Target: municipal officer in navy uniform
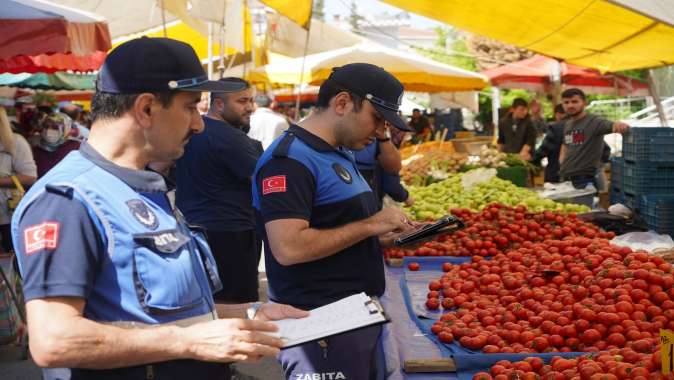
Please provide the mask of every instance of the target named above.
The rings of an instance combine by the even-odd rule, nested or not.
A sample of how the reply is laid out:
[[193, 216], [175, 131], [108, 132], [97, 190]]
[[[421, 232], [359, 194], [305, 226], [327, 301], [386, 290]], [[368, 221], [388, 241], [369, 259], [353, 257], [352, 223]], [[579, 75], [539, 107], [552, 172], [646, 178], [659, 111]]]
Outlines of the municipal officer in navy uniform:
[[[316, 110], [297, 125], [293, 125], [265, 151], [258, 162], [254, 176], [253, 203], [257, 213], [258, 226], [265, 242], [265, 256], [270, 300], [309, 310], [361, 292], [374, 296], [381, 296], [385, 287], [383, 262], [380, 247], [391, 243], [395, 235], [409, 230], [411, 226], [404, 214], [397, 209], [387, 208], [378, 212], [373, 193], [364, 178], [360, 175], [351, 150], [359, 150], [375, 141], [377, 130], [382, 133], [387, 122], [400, 129], [409, 129], [397, 113], [403, 91], [401, 83], [382, 68], [369, 64], [355, 63], [336, 68], [320, 88]], [[382, 373], [380, 352], [377, 348], [382, 326], [374, 326], [283, 350], [279, 357], [287, 379], [321, 378], [362, 380], [381, 378]]]
[[[24, 281], [31, 354], [40, 367], [70, 368], [74, 379], [224, 379], [227, 374], [226, 362], [256, 360], [263, 356], [277, 354], [283, 341], [267, 334], [278, 329], [268, 320], [306, 316], [306, 312], [284, 305], [263, 305], [254, 317], [259, 320], [219, 319], [211, 294], [221, 287], [214, 260], [203, 236], [187, 224], [167, 196], [168, 188], [162, 176], [144, 169], [150, 162], [177, 160], [191, 135], [203, 131], [204, 125], [197, 109], [201, 91], [237, 91], [242, 89], [230, 83], [209, 81], [193, 49], [183, 42], [162, 38], [140, 38], [122, 44], [109, 54], [100, 72], [92, 106], [94, 121], [88, 141], [77, 151], [73, 152], [33, 186], [23, 199], [13, 217], [12, 232]], [[62, 378], [59, 373], [45, 370], [45, 378]]]

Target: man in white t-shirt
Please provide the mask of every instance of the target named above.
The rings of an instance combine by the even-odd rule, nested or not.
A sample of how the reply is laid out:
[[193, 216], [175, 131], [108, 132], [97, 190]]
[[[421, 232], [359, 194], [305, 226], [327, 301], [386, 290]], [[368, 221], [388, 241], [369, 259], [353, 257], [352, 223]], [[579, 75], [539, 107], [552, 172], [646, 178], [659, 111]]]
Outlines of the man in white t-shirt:
[[265, 151], [269, 145], [287, 129], [289, 125], [285, 118], [279, 114], [271, 110], [269, 107], [272, 101], [266, 94], [257, 94], [254, 99], [257, 108], [250, 118], [250, 130], [247, 135], [253, 139], [260, 141]]

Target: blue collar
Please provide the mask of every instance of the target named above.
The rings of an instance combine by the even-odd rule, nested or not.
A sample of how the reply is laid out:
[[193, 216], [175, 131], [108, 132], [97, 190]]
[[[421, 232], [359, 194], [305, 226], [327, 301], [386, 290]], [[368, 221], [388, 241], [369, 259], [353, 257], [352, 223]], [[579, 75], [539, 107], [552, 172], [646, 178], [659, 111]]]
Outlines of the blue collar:
[[145, 170], [135, 170], [119, 166], [108, 160], [104, 157], [86, 142], [82, 142], [79, 151], [82, 156], [121, 180], [138, 192], [167, 192], [167, 187], [166, 182], [162, 176], [156, 172]]

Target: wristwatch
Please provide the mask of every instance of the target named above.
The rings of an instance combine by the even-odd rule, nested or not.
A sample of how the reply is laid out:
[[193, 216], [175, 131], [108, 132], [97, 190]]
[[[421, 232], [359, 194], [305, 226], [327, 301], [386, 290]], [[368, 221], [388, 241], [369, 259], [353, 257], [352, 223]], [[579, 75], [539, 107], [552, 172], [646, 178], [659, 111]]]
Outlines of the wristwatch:
[[249, 308], [246, 311], [247, 318], [251, 320], [254, 319], [255, 316], [260, 308], [262, 307], [263, 303], [259, 302], [255, 302], [251, 303]]

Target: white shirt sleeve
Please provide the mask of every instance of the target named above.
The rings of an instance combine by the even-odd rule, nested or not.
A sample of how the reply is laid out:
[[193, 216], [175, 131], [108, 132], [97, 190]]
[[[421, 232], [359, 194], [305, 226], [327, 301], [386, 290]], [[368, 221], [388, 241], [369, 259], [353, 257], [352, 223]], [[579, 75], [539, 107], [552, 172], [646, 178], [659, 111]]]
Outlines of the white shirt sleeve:
[[15, 146], [15, 154], [12, 159], [12, 164], [14, 171], [18, 174], [37, 177], [37, 169], [30, 146], [24, 137], [16, 133], [14, 134]]

